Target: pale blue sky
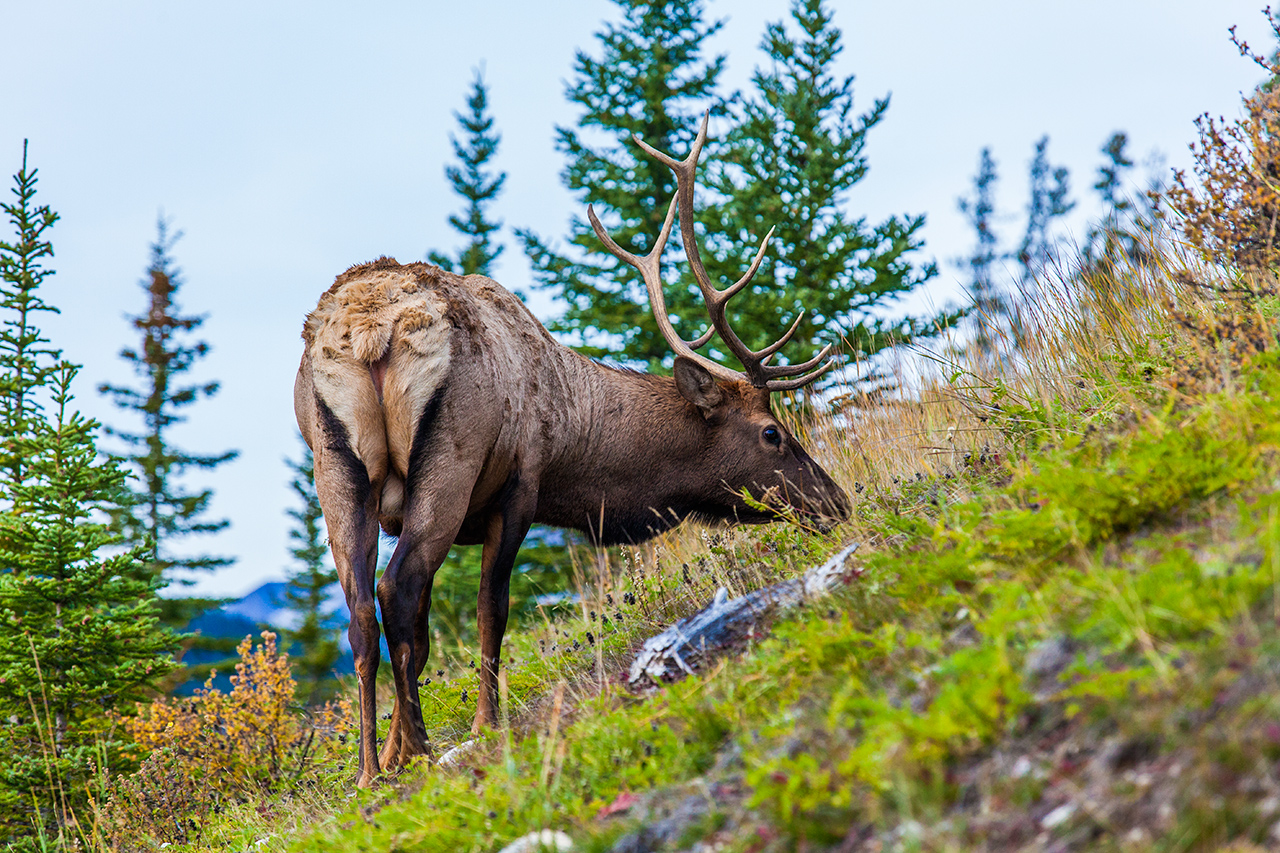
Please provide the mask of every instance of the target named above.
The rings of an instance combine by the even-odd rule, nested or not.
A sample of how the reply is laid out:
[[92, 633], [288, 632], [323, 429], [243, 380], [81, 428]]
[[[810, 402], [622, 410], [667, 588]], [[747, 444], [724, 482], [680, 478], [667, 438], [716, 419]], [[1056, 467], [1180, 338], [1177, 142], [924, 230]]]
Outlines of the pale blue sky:
[[[188, 281], [181, 297], [186, 311], [210, 315], [203, 333], [214, 349], [197, 374], [223, 382], [222, 394], [191, 409], [192, 421], [174, 434], [186, 448], [203, 453], [238, 447], [241, 458], [202, 480], [218, 490], [212, 514], [231, 518], [232, 527], [202, 546], [239, 562], [196, 586], [198, 592], [237, 595], [284, 574], [287, 556], [288, 473], [281, 459], [296, 454], [291, 398], [302, 317], [339, 271], [385, 253], [407, 262], [458, 244], [445, 219], [458, 206], [443, 177], [454, 110], [461, 109], [474, 66], [484, 62], [509, 182], [494, 214], [553, 238], [585, 204], [561, 189], [552, 126], [576, 119], [563, 94], [576, 47], [596, 52], [592, 35], [615, 8], [606, 1], [355, 3], [320, 2], [0, 2], [4, 49], [0, 68], [0, 168], [6, 180], [18, 169], [24, 136], [41, 176], [41, 198], [64, 217], [53, 232], [57, 271], [46, 296], [64, 311], [46, 327], [54, 342], [85, 367], [78, 390], [81, 409], [111, 423], [120, 417], [93, 389], [100, 381], [128, 378], [115, 353], [133, 340], [123, 315], [142, 308], [141, 278], [159, 209], [187, 234], [174, 251]], [[891, 91], [893, 105], [868, 142], [871, 173], [849, 198], [849, 210], [877, 222], [890, 213], [927, 213], [925, 256], [937, 257], [944, 271], [927, 297], [940, 304], [957, 299], [958, 259], [972, 240], [954, 201], [968, 190], [981, 146], [991, 145], [1001, 168], [1006, 237], [1014, 240], [1033, 141], [1048, 132], [1052, 160], [1072, 167], [1074, 193], [1086, 213], [1100, 146], [1114, 129], [1128, 130], [1134, 154], [1162, 151], [1170, 166], [1187, 166], [1196, 114], [1239, 114], [1239, 98], [1261, 75], [1227, 40], [1232, 22], [1260, 49], [1271, 45], [1257, 0], [1042, 0], [869, 2], [829, 0], [846, 40], [841, 72], [855, 74], [862, 106]], [[786, 17], [786, 0], [710, 0], [709, 17], [729, 19], [709, 50], [729, 53], [726, 88], [747, 86], [765, 22]], [[513, 288], [529, 285], [528, 269], [509, 234], [497, 278]]]

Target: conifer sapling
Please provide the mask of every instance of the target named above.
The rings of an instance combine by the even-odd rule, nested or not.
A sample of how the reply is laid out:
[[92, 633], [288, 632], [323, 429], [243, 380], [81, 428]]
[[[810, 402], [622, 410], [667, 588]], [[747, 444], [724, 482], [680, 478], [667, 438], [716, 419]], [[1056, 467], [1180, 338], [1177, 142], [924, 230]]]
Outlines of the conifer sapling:
[[100, 455], [95, 445], [98, 424], [74, 411], [71, 386], [78, 369], [44, 338], [34, 321], [37, 312], [57, 310], [37, 292], [52, 271], [44, 262], [54, 254], [46, 233], [58, 219], [49, 207], [35, 205], [36, 171], [28, 168], [24, 149], [23, 166], [15, 177], [14, 202], [1, 204], [15, 235], [12, 242], [0, 242], [0, 415], [7, 429], [0, 477], [0, 679], [0, 755], [0, 840], [8, 841], [38, 832], [70, 842], [77, 821], [87, 819], [88, 781], [96, 771], [128, 765], [127, 747], [111, 723], [111, 715], [143, 697], [170, 668], [173, 636], [158, 623], [154, 581], [143, 570], [141, 548], [121, 552], [120, 539], [107, 522], [107, 513], [121, 497], [124, 477], [116, 462]]

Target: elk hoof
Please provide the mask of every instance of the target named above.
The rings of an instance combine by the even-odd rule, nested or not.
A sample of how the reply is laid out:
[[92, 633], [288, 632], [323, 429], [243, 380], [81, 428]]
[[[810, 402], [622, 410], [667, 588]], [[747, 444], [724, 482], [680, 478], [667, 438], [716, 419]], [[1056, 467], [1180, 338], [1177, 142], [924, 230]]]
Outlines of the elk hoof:
[[491, 713], [478, 712], [473, 724], [471, 731], [473, 737], [478, 736], [486, 730], [496, 728], [498, 724], [495, 713]]
[[410, 762], [417, 758], [424, 756], [429, 760], [434, 756], [430, 746], [426, 741], [419, 738], [402, 738], [397, 750], [385, 766], [389, 770], [400, 770], [408, 766]]
[[433, 753], [424, 733], [414, 733], [398, 719], [393, 720], [393, 724], [380, 755], [380, 766], [387, 772], [403, 769], [416, 757], [424, 755], [432, 757]]
[[394, 769], [394, 761], [399, 752], [400, 746], [400, 735], [398, 721], [393, 719], [392, 725], [389, 731], [383, 747], [379, 754], [379, 764], [381, 768]]

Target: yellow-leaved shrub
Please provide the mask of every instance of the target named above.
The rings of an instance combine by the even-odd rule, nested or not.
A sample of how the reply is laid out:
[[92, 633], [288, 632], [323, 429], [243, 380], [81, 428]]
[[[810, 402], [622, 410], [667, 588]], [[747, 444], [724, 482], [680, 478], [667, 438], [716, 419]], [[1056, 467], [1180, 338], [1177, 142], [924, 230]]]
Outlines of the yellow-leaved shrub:
[[199, 838], [205, 818], [228, 804], [273, 793], [287, 794], [304, 785], [312, 784], [322, 766], [346, 762], [349, 750], [344, 747], [353, 726], [352, 707], [345, 697], [314, 709], [301, 709], [295, 703], [295, 684], [286, 654], [277, 649], [275, 634], [265, 630], [258, 646], [247, 636], [237, 649], [239, 657], [229, 694], [213, 687], [215, 674], [190, 698], [162, 698], [138, 709], [138, 714], [120, 721], [141, 749], [150, 753], [135, 773], [115, 780], [100, 815], [103, 834], [118, 849], [133, 849], [129, 839], [147, 836], [150, 842], [190, 842]]

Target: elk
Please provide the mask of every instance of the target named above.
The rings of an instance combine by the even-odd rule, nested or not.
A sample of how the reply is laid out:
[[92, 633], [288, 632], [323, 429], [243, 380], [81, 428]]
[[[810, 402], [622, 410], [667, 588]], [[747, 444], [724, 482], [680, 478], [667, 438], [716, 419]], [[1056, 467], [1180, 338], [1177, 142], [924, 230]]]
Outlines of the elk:
[[[515, 296], [485, 276], [457, 276], [423, 263], [402, 265], [387, 257], [352, 268], [339, 276], [304, 324], [305, 347], [294, 387], [298, 425], [314, 456], [315, 479], [336, 565], [351, 615], [349, 633], [359, 685], [360, 730], [358, 786], [368, 786], [382, 772], [430, 751], [419, 704], [418, 679], [427, 662], [432, 578], [454, 544], [483, 544], [477, 615], [482, 664], [474, 731], [496, 724], [500, 648], [508, 617], [510, 577], [519, 547], [533, 523], [576, 529], [600, 544], [639, 543], [691, 517], [706, 522], [768, 522], [777, 517], [760, 500], [818, 519], [847, 519], [849, 498], [769, 410], [771, 392], [798, 389], [832, 368], [828, 347], [801, 365], [769, 365], [767, 360], [789, 340], [799, 321], [776, 343], [756, 352], [745, 346], [726, 322], [726, 302], [750, 283], [764, 256], [768, 235], [742, 279], [718, 291], [703, 268], [694, 235], [693, 195], [697, 162], [708, 131], [705, 117], [690, 154], [681, 162], [635, 140], [677, 174], [677, 192], [650, 252], [642, 258], [620, 248], [588, 208], [593, 229], [612, 253], [642, 274], [658, 325], [675, 355], [673, 378], [602, 366], [556, 342]], [[680, 338], [665, 310], [659, 262], [678, 209], [684, 248], [711, 316], [712, 329], [692, 342]], [[395, 680], [395, 703], [386, 743], [377, 753], [374, 683], [380, 659], [376, 593]], [[697, 353], [715, 333], [745, 368], [737, 372]], [[380, 580], [374, 584], [379, 528], [399, 540]]]

